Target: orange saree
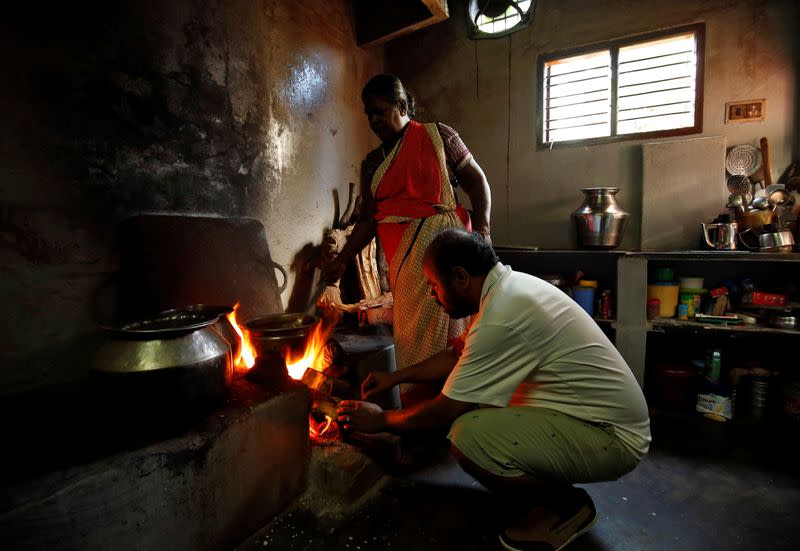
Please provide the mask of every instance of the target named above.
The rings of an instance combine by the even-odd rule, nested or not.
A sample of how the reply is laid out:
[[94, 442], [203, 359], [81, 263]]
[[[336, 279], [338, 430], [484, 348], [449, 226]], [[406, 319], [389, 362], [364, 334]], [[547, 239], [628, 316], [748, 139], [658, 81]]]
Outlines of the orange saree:
[[[436, 124], [424, 124], [410, 121], [402, 138], [392, 149], [377, 169], [371, 181], [371, 192], [377, 204], [378, 235], [389, 265], [389, 280], [395, 300], [394, 311], [394, 332], [397, 367], [401, 369], [415, 364], [446, 348], [449, 340], [460, 335], [466, 328], [466, 320], [452, 320], [431, 297], [422, 270], [422, 259], [427, 246], [441, 230], [449, 228], [470, 228], [469, 215], [464, 207], [457, 204], [448, 176], [443, 143]], [[402, 394], [409, 394], [411, 387], [401, 389]]]

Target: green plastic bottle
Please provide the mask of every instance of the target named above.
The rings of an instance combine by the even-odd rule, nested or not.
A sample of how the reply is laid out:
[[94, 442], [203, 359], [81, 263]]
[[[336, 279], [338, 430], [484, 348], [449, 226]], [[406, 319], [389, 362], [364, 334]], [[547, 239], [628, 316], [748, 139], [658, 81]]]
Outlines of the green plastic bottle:
[[719, 384], [721, 376], [721, 353], [719, 349], [714, 349], [711, 353], [708, 362], [708, 376], [711, 382], [715, 384]]

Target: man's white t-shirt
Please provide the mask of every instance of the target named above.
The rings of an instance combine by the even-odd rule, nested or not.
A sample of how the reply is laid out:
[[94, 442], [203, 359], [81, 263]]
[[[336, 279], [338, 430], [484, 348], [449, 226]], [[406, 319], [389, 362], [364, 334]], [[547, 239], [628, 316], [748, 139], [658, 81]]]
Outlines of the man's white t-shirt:
[[441, 391], [451, 399], [496, 407], [523, 406], [550, 408], [588, 422], [610, 424], [621, 442], [638, 458], [646, 454], [651, 440], [648, 409], [642, 391], [626, 362], [593, 319], [564, 292], [547, 282], [498, 263], [488, 274], [483, 286], [480, 309], [467, 333], [464, 350]]

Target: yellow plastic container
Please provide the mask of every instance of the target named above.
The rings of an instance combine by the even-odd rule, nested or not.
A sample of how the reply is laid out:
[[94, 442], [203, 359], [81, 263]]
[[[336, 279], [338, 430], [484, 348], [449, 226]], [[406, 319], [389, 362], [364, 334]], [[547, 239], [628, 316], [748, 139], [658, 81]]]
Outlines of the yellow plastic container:
[[660, 300], [660, 317], [665, 317], [669, 318], [675, 316], [679, 297], [679, 285], [670, 283], [671, 284], [652, 284], [647, 286], [647, 299], [656, 298]]

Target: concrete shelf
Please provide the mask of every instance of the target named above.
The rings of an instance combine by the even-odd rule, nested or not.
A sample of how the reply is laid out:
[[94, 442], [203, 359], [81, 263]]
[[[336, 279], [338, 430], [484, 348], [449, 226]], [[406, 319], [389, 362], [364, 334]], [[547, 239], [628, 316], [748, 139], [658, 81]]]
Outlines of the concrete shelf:
[[738, 324], [712, 324], [693, 321], [671, 319], [669, 318], [656, 318], [648, 322], [648, 332], [655, 332], [698, 333], [709, 332], [713, 332], [735, 334], [785, 335], [800, 336], [800, 330], [796, 329], [780, 328], [776, 328], [756, 325]]
[[742, 251], [689, 250], [683, 251], [608, 251], [568, 250], [549, 251], [520, 247], [496, 247], [498, 255], [503, 262], [518, 270], [536, 275], [560, 273], [568, 278], [579, 270], [586, 272], [587, 277], [600, 280], [602, 287], [611, 289], [615, 296], [617, 320], [596, 320], [601, 327], [614, 329], [614, 344], [628, 363], [640, 384], [644, 386], [648, 334], [674, 334], [676, 338], [692, 335], [727, 336], [752, 335], [767, 338], [778, 336], [800, 337], [800, 330], [755, 326], [726, 326], [668, 319], [650, 320], [646, 318], [647, 289], [649, 272], [654, 268], [668, 266], [674, 268], [676, 273], [704, 275], [709, 282], [750, 277], [771, 284], [778, 284], [800, 280], [800, 253], [773, 254]]

